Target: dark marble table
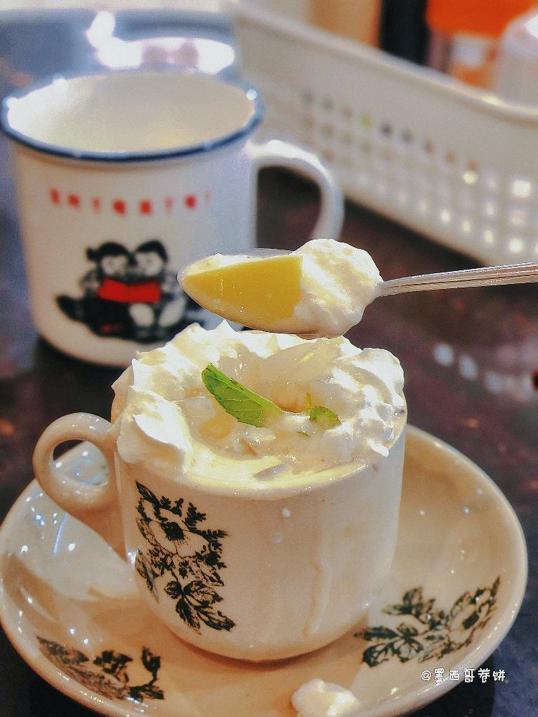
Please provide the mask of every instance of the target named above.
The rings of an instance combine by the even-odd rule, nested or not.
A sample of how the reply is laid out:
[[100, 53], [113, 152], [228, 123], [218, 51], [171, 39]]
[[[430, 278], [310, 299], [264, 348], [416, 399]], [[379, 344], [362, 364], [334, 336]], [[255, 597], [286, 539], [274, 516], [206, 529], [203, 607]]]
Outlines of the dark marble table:
[[[362, 323], [349, 336], [358, 345], [386, 347], [400, 357], [406, 373], [406, 391], [411, 422], [451, 443], [484, 468], [504, 491], [522, 523], [529, 548], [530, 575], [526, 601], [509, 635], [486, 663], [486, 668], [506, 670], [507, 682], [463, 684], [417, 714], [425, 717], [531, 717], [538, 714], [538, 565], [538, 442], [538, 290], [534, 285], [404, 295], [378, 301], [369, 308]], [[60, 354], [39, 339], [32, 328], [24, 282], [24, 272], [10, 184], [2, 180], [0, 212], [0, 518], [32, 478], [30, 458], [37, 436], [50, 421], [65, 413], [83, 410], [107, 416], [111, 399], [110, 385], [119, 371], [83, 364]], [[343, 239], [369, 250], [386, 279], [406, 274], [471, 267], [473, 262], [356, 206], [348, 204]], [[260, 189], [259, 236], [261, 245], [294, 248], [305, 240], [316, 218], [316, 190], [286, 174], [271, 170], [262, 176]], [[79, 717], [91, 714], [47, 685], [26, 666], [2, 634], [0, 641], [0, 714], [4, 717]], [[3, 172], [5, 177], [5, 158], [0, 156]]]

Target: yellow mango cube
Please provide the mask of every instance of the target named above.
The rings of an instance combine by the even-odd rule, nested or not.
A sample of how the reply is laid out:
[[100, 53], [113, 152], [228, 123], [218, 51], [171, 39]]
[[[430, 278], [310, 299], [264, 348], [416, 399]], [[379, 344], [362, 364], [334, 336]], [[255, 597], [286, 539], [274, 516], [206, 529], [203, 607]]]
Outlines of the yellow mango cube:
[[301, 299], [301, 280], [302, 258], [298, 253], [260, 258], [238, 257], [238, 261], [217, 266], [203, 261], [192, 264], [182, 276], [182, 284], [185, 291], [201, 306], [227, 319], [252, 327], [272, 331], [282, 330], [281, 323], [293, 316], [294, 309]]

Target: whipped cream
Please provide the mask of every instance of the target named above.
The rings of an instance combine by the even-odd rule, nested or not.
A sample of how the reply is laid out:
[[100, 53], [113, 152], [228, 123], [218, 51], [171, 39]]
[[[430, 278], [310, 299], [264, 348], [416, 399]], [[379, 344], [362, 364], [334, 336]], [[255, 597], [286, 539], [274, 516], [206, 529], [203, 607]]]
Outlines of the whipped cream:
[[330, 239], [316, 239], [308, 242], [294, 252], [302, 257], [301, 298], [294, 311], [294, 321], [305, 328], [297, 330], [314, 330], [320, 335], [330, 337], [344, 334], [361, 320], [365, 309], [376, 297], [378, 285], [383, 281], [371, 256], [365, 251], [344, 243]]
[[[345, 338], [305, 340], [296, 336], [252, 331], [235, 332], [225, 321], [209, 332], [196, 324], [191, 325], [164, 346], [139, 355], [113, 386], [115, 394], [112, 412], [113, 428], [120, 456], [126, 463], [145, 464], [152, 470], [180, 476], [179, 480], [229, 489], [268, 492], [289, 487], [301, 472], [310, 486], [327, 470], [341, 467], [341, 473], [374, 463], [387, 455], [405, 423], [405, 401], [403, 395], [403, 373], [398, 360], [385, 349], [357, 349]], [[227, 375], [269, 399], [288, 412], [265, 427], [259, 428], [239, 422], [225, 411], [203, 385], [200, 372], [211, 362]], [[341, 424], [328, 429], [295, 412], [304, 411], [309, 402], [329, 408], [338, 415]]]
[[292, 696], [292, 704], [300, 717], [342, 717], [355, 713], [360, 706], [360, 702], [351, 691], [333, 683], [329, 683], [319, 679], [312, 679], [300, 687]]

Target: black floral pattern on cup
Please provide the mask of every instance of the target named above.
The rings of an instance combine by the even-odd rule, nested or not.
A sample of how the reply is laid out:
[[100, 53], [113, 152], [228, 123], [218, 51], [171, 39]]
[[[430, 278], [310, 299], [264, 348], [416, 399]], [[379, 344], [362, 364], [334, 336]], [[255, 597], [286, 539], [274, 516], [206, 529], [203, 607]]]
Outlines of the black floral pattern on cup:
[[41, 653], [53, 664], [63, 672], [87, 688], [109, 699], [130, 700], [140, 703], [147, 699], [164, 700], [164, 693], [157, 683], [158, 675], [161, 665], [161, 657], [154, 655], [148, 648], [143, 647], [140, 661], [145, 670], [151, 675], [151, 679], [141, 684], [131, 684], [128, 672], [128, 664], [133, 662], [133, 657], [111, 650], [105, 650], [93, 659], [77, 649], [67, 647], [56, 642], [36, 635]]
[[202, 623], [212, 629], [230, 631], [236, 624], [214, 606], [223, 600], [215, 588], [225, 585], [219, 572], [227, 567], [222, 558], [222, 540], [228, 534], [223, 530], [201, 527], [206, 521], [206, 514], [202, 513], [189, 501], [186, 505], [183, 499], [173, 502], [165, 496], [158, 497], [142, 483], [136, 482], [140, 497], [137, 506], [137, 527], [149, 545], [147, 550], [138, 549], [135, 565], [137, 570], [155, 599], [159, 601], [159, 583], [165, 580], [164, 591], [176, 604], [175, 608], [181, 620], [199, 634]]
[[413, 618], [411, 622], [402, 622], [395, 626], [381, 625], [367, 628], [357, 635], [374, 644], [364, 651], [362, 661], [373, 667], [394, 658], [403, 663], [416, 658], [420, 662], [440, 658], [463, 647], [470, 645], [476, 632], [482, 629], [487, 623], [496, 606], [496, 597], [501, 579], [497, 577], [490, 587], [478, 587], [474, 592], [467, 591], [460, 596], [447, 611], [435, 607], [435, 598], [423, 599], [423, 589], [419, 587], [411, 589], [402, 596], [402, 602], [384, 607], [383, 612], [389, 615], [404, 615]]

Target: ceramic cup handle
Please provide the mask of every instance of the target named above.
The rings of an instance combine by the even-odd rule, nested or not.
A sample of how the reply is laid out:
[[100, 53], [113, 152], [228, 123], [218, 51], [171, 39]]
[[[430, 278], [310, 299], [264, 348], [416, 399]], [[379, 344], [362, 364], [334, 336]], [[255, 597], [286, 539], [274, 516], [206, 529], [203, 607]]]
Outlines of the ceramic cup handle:
[[[47, 427], [37, 442], [33, 455], [33, 466], [35, 475], [43, 490], [64, 510], [87, 525], [105, 539], [120, 555], [124, 555], [122, 531], [118, 508], [116, 485], [114, 474], [114, 444], [109, 435], [110, 423], [104, 419], [90, 413], [74, 413], [59, 418]], [[61, 443], [70, 440], [81, 440], [90, 442], [98, 448], [104, 456], [108, 467], [108, 480], [103, 484], [95, 485], [79, 480], [67, 474], [57, 465], [53, 458], [54, 449]]]
[[312, 238], [328, 238], [337, 239], [340, 233], [343, 221], [344, 205], [341, 191], [331, 174], [315, 154], [288, 142], [274, 139], [262, 144], [253, 144], [249, 146], [255, 172], [264, 167], [273, 166], [281, 166], [308, 177], [319, 185], [321, 197], [321, 205], [320, 214], [316, 225], [312, 233]]

